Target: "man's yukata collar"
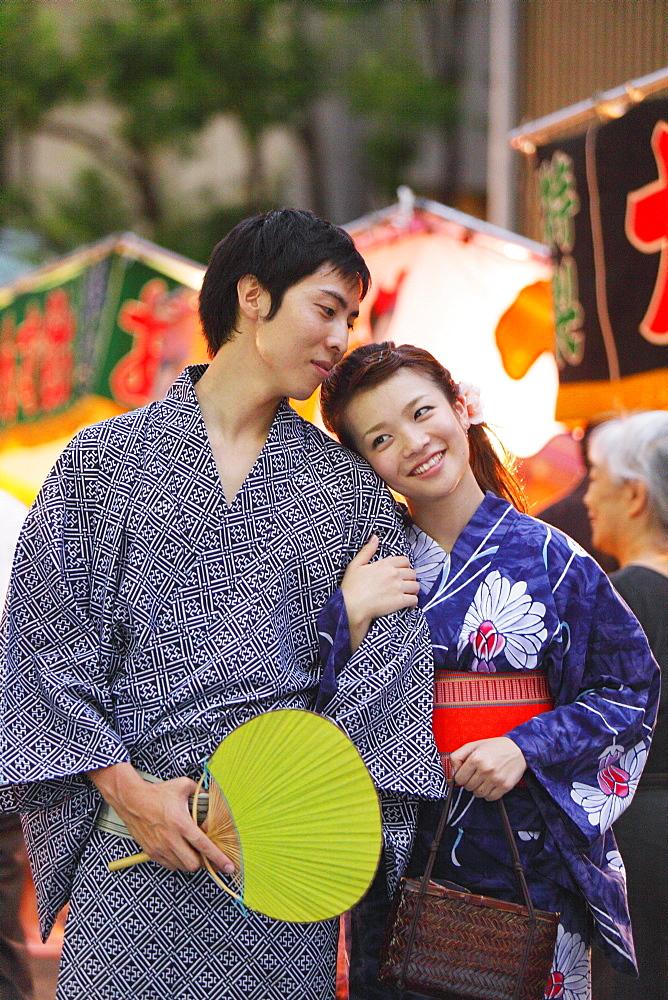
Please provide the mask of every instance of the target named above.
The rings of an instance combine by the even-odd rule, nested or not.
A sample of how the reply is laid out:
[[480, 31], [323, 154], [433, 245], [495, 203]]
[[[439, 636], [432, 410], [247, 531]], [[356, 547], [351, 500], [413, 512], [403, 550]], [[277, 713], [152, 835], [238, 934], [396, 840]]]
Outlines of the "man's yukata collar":
[[[183, 429], [188, 428], [201, 439], [201, 435], [206, 433], [199, 403], [194, 388], [196, 384], [208, 368], [208, 364], [199, 364], [186, 367], [171, 385], [162, 401], [165, 410], [176, 419]], [[289, 404], [287, 398], [283, 398], [279, 403], [264, 446], [260, 455], [269, 447], [276, 443], [289, 448], [290, 439], [302, 439], [299, 430], [301, 419]]]

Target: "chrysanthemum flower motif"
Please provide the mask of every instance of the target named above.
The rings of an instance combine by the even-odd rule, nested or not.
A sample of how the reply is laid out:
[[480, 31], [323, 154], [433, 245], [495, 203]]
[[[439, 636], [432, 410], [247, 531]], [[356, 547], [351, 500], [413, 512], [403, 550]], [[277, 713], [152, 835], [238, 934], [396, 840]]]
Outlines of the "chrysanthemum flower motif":
[[566, 932], [560, 923], [557, 932], [557, 939], [552, 969], [545, 989], [544, 1000], [590, 1000], [589, 954], [585, 943], [577, 933]]
[[620, 852], [616, 850], [613, 850], [606, 853], [607, 866], [613, 871], [618, 872], [625, 878], [626, 876], [625, 866]]
[[478, 589], [465, 617], [458, 643], [458, 656], [470, 643], [474, 654], [472, 670], [482, 672], [497, 672], [493, 660], [502, 650], [509, 665], [517, 669], [532, 669], [536, 667], [539, 652], [548, 634], [544, 624], [545, 606], [539, 602], [534, 602], [527, 592], [527, 585], [525, 581], [514, 583], [495, 570], [489, 573]]
[[623, 755], [607, 754], [600, 760], [596, 786], [574, 781], [570, 794], [573, 800], [585, 810], [590, 824], [599, 827], [601, 834], [612, 824], [629, 804], [637, 788], [647, 755], [647, 748], [644, 742], [640, 742]]
[[413, 566], [417, 575], [421, 591], [426, 595], [430, 592], [443, 569], [446, 565], [446, 577], [450, 562], [450, 555], [444, 551], [438, 543], [415, 525], [411, 525], [407, 533], [410, 547]]

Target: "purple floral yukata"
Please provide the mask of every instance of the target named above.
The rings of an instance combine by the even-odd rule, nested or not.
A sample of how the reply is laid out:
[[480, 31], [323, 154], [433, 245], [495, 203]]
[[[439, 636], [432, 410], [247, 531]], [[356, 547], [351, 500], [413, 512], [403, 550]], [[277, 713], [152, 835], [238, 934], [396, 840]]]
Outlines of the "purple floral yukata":
[[[596, 563], [571, 538], [488, 493], [449, 554], [413, 524], [408, 528], [413, 560], [420, 584], [420, 605], [430, 626], [436, 670], [509, 673], [546, 670], [555, 708], [526, 722], [506, 734], [522, 749], [528, 766], [523, 782], [504, 797], [535, 905], [561, 914], [553, 968], [545, 991], [545, 1000], [590, 1000], [589, 948], [592, 941], [602, 948], [609, 962], [620, 971], [635, 974], [635, 959], [626, 898], [624, 865], [610, 827], [633, 798], [649, 749], [659, 693], [659, 673], [640, 626]], [[435, 875], [484, 893], [520, 902], [496, 806], [459, 789], [437, 859]], [[372, 964], [379, 937], [370, 925], [381, 922], [387, 908], [378, 902], [384, 889], [379, 880], [353, 919], [354, 934], [376, 942], [354, 941], [350, 999], [388, 995], [386, 986], [374, 993]], [[340, 591], [330, 601], [320, 618], [322, 653], [329, 656], [329, 684], [350, 653], [344, 607]], [[417, 822], [408, 872], [421, 875], [442, 803], [428, 790], [416, 806]], [[402, 860], [397, 831], [402, 821], [411, 825], [410, 799], [382, 795], [386, 819], [386, 861], [391, 888]], [[361, 975], [355, 961], [368, 967]]]

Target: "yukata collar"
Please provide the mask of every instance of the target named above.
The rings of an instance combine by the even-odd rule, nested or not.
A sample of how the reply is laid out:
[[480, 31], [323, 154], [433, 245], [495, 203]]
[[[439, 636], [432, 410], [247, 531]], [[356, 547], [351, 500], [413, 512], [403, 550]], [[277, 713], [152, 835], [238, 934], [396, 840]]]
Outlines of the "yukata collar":
[[453, 567], [470, 559], [488, 548], [498, 548], [502, 538], [513, 522], [515, 509], [509, 502], [487, 491], [481, 503], [457, 539], [451, 552], [451, 558]]
[[177, 401], [188, 406], [198, 406], [197, 398], [194, 391], [194, 387], [204, 373], [208, 368], [208, 364], [199, 364], [186, 367], [175, 380], [168, 390], [165, 397], [165, 402]]
[[459, 580], [459, 587], [473, 573], [478, 576], [481, 566], [493, 559], [506, 532], [514, 520], [515, 509], [507, 502], [487, 492], [479, 506], [458, 537], [452, 550], [448, 553], [435, 541], [414, 525], [408, 532], [412, 547], [414, 564], [420, 583], [419, 605], [427, 611], [436, 595], [444, 593], [444, 589], [451, 589]]
[[481, 503], [457, 539], [450, 553], [445, 552], [438, 544], [419, 528], [411, 518], [408, 509], [401, 503], [396, 504], [407, 530], [431, 549], [442, 552], [444, 558], [450, 557], [453, 565], [470, 559], [476, 551], [487, 547], [487, 542], [491, 545], [498, 547], [500, 540], [511, 525], [514, 519], [515, 508], [507, 501], [487, 491]]
[[[168, 415], [176, 419], [182, 428], [196, 434], [199, 441], [205, 430], [202, 415], [194, 387], [207, 369], [209, 364], [199, 364], [186, 367], [169, 388], [163, 400]], [[280, 402], [270, 428], [265, 445], [259, 457], [263, 454], [268, 445], [278, 443], [289, 451], [290, 440], [298, 436], [298, 427], [301, 419], [289, 404], [287, 398], [283, 398]]]

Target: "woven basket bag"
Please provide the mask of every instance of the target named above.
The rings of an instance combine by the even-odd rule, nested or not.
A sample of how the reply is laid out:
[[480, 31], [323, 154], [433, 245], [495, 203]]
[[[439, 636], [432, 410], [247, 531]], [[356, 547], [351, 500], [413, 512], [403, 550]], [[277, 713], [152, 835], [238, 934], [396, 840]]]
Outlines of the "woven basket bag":
[[526, 881], [503, 802], [499, 803], [506, 838], [525, 906], [444, 887], [430, 881], [436, 854], [449, 813], [454, 786], [451, 782], [424, 876], [420, 879], [403, 879], [395, 897], [381, 952], [380, 979], [398, 987], [441, 1000], [542, 1000], [553, 959], [559, 915], [535, 909], [529, 895]]

